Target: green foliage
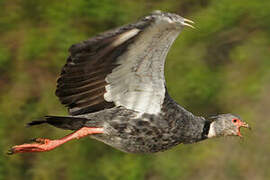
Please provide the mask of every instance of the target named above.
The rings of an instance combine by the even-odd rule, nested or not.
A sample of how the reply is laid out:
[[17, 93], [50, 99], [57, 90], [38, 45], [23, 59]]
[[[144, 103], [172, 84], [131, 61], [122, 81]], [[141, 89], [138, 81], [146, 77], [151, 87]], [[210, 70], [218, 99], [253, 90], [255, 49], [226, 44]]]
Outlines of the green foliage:
[[270, 161], [269, 155], [270, 147], [268, 141], [270, 137], [269, 127], [270, 123], [269, 119], [270, 61], [270, 1], [266, 0], [259, 1], [255, 0], [244, 1], [226, 0], [213, 1], [199, 0], [174, 0], [170, 1], [142, 0], [135, 1], [125, 0], [68, 0], [64, 1], [20, 0], [11, 1], [5, 0], [0, 0], [0, 73], [0, 148], [3, 154], [12, 145], [25, 142], [34, 137], [60, 137], [70, 132], [44, 126], [28, 129], [23, 124], [48, 114], [65, 115], [67, 111], [58, 101], [54, 94], [55, 86], [55, 80], [68, 55], [68, 48], [73, 44], [89, 38], [103, 31], [131, 22], [156, 9], [178, 13], [195, 21], [196, 30], [187, 29], [183, 31], [169, 53], [165, 69], [168, 88], [171, 95], [183, 106], [198, 115], [208, 116], [213, 114], [230, 112], [237, 113], [252, 125], [254, 130], [253, 135], [249, 135], [245, 141], [241, 142], [234, 138], [210, 140], [194, 145], [181, 145], [169, 151], [152, 155], [138, 155], [126, 154], [113, 149], [102, 143], [87, 139], [72, 142], [49, 153], [17, 155], [11, 157], [0, 155], [0, 179], [41, 179], [46, 180], [67, 179], [107, 179], [111, 180], [118, 179], [153, 179], [157, 180], [172, 179], [270, 179], [269, 167]]
[[25, 38], [25, 47], [24, 45], [21, 49], [22, 55], [21, 57], [26, 60], [34, 60], [41, 59], [45, 58], [45, 57], [49, 50], [49, 43], [47, 38], [46, 37], [46, 32], [42, 32], [35, 30], [37, 29], [31, 29], [33, 30], [29, 30], [26, 37]]
[[7, 69], [7, 66], [10, 61], [11, 55], [8, 48], [6, 48], [0, 45], [0, 69], [5, 70], [6, 67]]

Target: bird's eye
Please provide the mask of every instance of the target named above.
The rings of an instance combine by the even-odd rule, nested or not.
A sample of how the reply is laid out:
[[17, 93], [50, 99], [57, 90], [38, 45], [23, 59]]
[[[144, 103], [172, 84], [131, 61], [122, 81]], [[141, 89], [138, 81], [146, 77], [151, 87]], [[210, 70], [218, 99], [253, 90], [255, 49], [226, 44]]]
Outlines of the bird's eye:
[[237, 119], [233, 119], [232, 122], [235, 123], [237, 122]]

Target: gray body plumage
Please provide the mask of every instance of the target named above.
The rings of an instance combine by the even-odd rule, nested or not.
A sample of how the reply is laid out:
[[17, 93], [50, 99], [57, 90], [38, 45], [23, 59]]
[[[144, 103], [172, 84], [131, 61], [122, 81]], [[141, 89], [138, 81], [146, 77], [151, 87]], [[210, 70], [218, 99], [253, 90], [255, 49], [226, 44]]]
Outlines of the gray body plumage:
[[[81, 121], [71, 121], [78, 124], [76, 130], [84, 126], [91, 127], [103, 127], [105, 132], [102, 134], [91, 135], [91, 137], [101, 141], [122, 151], [133, 153], [151, 153], [166, 150], [180, 143], [193, 143], [207, 138], [203, 132], [206, 120], [202, 117], [198, 117], [194, 115], [178, 105], [167, 93], [163, 106], [162, 107], [162, 111], [159, 115], [143, 113], [143, 114], [136, 111], [127, 109], [123, 107], [116, 107], [93, 113], [77, 116], [84, 119]], [[70, 126], [75, 127], [75, 123]], [[64, 124], [66, 127], [67, 123]]]

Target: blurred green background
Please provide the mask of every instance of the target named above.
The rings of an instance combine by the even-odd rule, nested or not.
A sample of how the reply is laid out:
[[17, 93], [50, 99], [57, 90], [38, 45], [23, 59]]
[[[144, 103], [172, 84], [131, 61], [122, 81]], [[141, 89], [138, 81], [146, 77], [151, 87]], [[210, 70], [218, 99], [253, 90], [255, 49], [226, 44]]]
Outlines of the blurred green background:
[[[46, 0], [0, 0], [0, 153], [0, 180], [84, 180], [88, 179], [109, 180], [138, 180], [142, 179], [151, 180], [210, 180], [214, 179], [223, 180], [247, 180], [270, 180], [270, 95], [270, 0], [264, 0], [217, 0], [138, 0], [134, 1], [128, 0], [68, 0], [62, 1]], [[59, 103], [54, 93], [57, 76], [68, 55], [67, 49], [73, 44], [89, 38], [103, 31], [132, 22], [156, 9], [177, 13], [196, 22], [196, 30], [186, 28], [174, 44], [168, 56], [166, 64], [166, 77], [169, 91], [176, 101], [195, 114], [205, 116], [231, 112], [239, 115], [252, 126], [253, 131], [243, 131], [244, 139], [233, 137], [213, 139], [190, 145], [180, 145], [166, 152], [148, 155], [136, 155], [123, 153], [99, 142], [87, 138], [71, 142], [50, 152], [35, 154], [22, 154], [11, 156], [4, 155], [10, 146], [23, 143], [34, 137], [59, 138], [71, 132], [45, 126], [26, 128], [24, 124], [45, 115], [67, 115], [66, 109]]]

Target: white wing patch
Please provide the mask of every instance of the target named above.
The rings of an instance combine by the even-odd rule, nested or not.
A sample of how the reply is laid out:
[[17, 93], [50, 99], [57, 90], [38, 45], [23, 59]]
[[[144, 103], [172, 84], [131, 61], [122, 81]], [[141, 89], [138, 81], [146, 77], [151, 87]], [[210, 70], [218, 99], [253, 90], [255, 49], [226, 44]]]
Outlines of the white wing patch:
[[[158, 114], [161, 110], [165, 95], [164, 65], [166, 56], [172, 44], [180, 32], [181, 29], [177, 28], [173, 21], [166, 17], [162, 17], [155, 20], [152, 25], [139, 34], [138, 38], [128, 48], [126, 52], [117, 59], [117, 64], [119, 64], [105, 79], [108, 84], [106, 87], [106, 92], [104, 96], [105, 101], [114, 102], [118, 106], [123, 106], [129, 109], [135, 110], [143, 113]], [[117, 45], [136, 35], [139, 31], [138, 29], [134, 29], [125, 33], [117, 40], [112, 44]]]
[[141, 30], [134, 28], [136, 29], [133, 29], [124, 33], [119, 36], [117, 40], [115, 40], [112, 44], [112, 46], [117, 46], [123, 43], [129, 39], [133, 37], [138, 34], [138, 32]]

